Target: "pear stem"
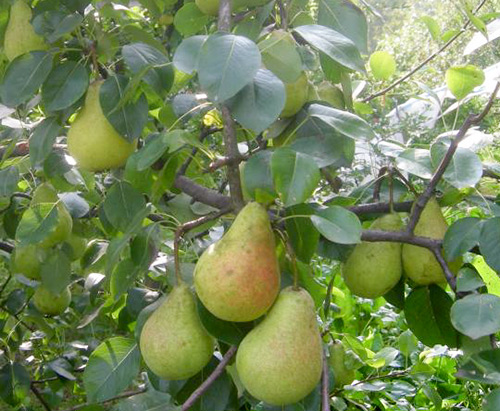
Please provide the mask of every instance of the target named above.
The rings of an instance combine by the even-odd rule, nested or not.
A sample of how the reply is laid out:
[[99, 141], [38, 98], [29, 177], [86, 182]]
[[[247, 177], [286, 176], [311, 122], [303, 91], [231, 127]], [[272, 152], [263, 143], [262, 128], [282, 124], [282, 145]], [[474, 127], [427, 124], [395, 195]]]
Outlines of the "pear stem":
[[389, 167], [388, 170], [388, 176], [389, 196], [389, 205], [390, 213], [392, 214], [394, 211], [394, 201], [393, 197], [394, 193], [393, 186], [393, 172], [392, 167]]

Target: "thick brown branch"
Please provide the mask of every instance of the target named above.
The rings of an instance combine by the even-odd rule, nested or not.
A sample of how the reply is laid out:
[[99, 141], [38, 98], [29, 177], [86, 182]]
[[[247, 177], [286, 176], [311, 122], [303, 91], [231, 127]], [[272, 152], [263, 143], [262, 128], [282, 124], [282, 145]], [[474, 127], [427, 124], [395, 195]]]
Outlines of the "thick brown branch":
[[221, 0], [219, 4], [218, 30], [224, 32], [229, 32], [231, 28], [231, 0]]
[[[359, 205], [347, 207], [348, 210], [358, 215], [371, 214], [386, 214], [390, 212], [390, 207], [389, 203], [368, 203]], [[412, 207], [413, 201], [402, 202], [394, 203], [393, 206], [394, 211], [399, 212], [410, 212]]]
[[219, 209], [227, 209], [231, 207], [231, 199], [228, 197], [221, 194], [216, 191], [200, 185], [185, 176], [177, 175], [174, 181], [174, 187], [182, 191], [190, 196], [195, 200]]
[[396, 232], [377, 230], [363, 230], [361, 236], [361, 241], [378, 242], [394, 242], [405, 243], [427, 248], [431, 250], [441, 247], [443, 241], [426, 237], [422, 237], [416, 236], [408, 232], [404, 231]]
[[323, 358], [323, 363], [322, 382], [322, 386], [321, 390], [322, 396], [322, 411], [330, 411], [330, 406], [329, 383], [329, 374], [328, 359], [324, 353]]
[[224, 356], [221, 362], [217, 366], [210, 376], [196, 389], [184, 403], [181, 408], [181, 411], [186, 411], [190, 409], [196, 402], [210, 387], [222, 374], [230, 361], [235, 354], [237, 350], [237, 346], [231, 346]]
[[451, 271], [449, 267], [442, 254], [441, 247], [435, 247], [431, 249], [431, 250], [434, 254], [443, 271], [447, 281], [453, 291], [456, 292], [456, 279], [454, 275]]

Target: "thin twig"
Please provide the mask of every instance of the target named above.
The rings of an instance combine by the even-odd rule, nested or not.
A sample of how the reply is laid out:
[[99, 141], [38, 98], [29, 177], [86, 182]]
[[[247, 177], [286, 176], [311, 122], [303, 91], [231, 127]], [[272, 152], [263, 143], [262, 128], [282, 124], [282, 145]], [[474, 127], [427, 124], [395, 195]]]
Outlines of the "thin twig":
[[31, 383], [30, 388], [31, 390], [45, 409], [47, 411], [52, 411], [51, 408], [37, 388], [32, 384]]
[[[460, 31], [456, 34], [447, 42], [440, 48], [429, 56], [406, 74], [385, 88], [367, 97], [362, 100], [363, 102], [367, 102], [372, 100], [377, 97], [384, 95], [402, 83], [414, 74], [431, 61], [449, 47], [456, 39], [462, 35], [470, 24], [470, 19], [464, 25]], [[474, 12], [475, 14], [485, 4], [487, 0], [482, 0]]]
[[[133, 391], [128, 391], [118, 395], [110, 399], [101, 402], [101, 404], [104, 404], [112, 402], [121, 399], [141, 394], [147, 391], [146, 387], [141, 389]], [[88, 406], [90, 404], [84, 403], [82, 403], [60, 411], [75, 411]]]
[[322, 394], [322, 411], [330, 411], [330, 406], [329, 383], [329, 373], [328, 360], [327, 356], [323, 353], [323, 363], [322, 382], [322, 386], [321, 390]]
[[443, 271], [447, 281], [450, 286], [450, 287], [456, 294], [456, 279], [454, 275], [450, 269], [447, 263], [442, 254], [442, 248], [439, 246], [431, 248], [431, 249], [436, 259], [440, 265]]
[[11, 253], [14, 251], [14, 246], [8, 243], [0, 241], [0, 250], [2, 250], [6, 252]]
[[389, 167], [385, 166], [380, 168], [377, 179], [376, 180], [374, 185], [373, 196], [372, 198], [374, 203], [380, 201], [380, 194], [383, 181], [385, 176], [387, 176], [388, 170], [388, 168]]
[[[187, 171], [187, 170], [193, 159], [199, 150], [197, 147], [194, 147], [191, 152], [190, 156], [186, 159], [179, 169], [177, 173], [179, 175], [184, 175]], [[221, 131], [222, 130], [216, 127], [203, 127], [200, 133], [200, 135], [199, 139], [200, 143], [204, 141], [206, 137], [219, 131]]]
[[287, 13], [282, 0], [278, 0], [277, 2], [279, 9], [280, 19], [281, 27], [285, 30], [289, 29], [288, 28]]
[[189, 397], [183, 404], [180, 411], [186, 411], [192, 407], [196, 402], [210, 387], [222, 374], [232, 358], [235, 354], [237, 350], [237, 346], [231, 346], [213, 372], [209, 376]]

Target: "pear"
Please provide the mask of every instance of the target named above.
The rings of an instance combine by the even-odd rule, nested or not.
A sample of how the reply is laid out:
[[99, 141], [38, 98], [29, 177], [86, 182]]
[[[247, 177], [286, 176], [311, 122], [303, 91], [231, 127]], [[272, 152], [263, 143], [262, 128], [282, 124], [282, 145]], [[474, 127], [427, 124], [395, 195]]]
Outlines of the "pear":
[[53, 186], [48, 183], [44, 183], [37, 187], [33, 194], [31, 206], [44, 203], [52, 203], [56, 204], [58, 215], [58, 220], [54, 228], [53, 226], [51, 233], [41, 242], [37, 246], [48, 248], [65, 241], [71, 234], [73, 222], [72, 223], [72, 218], [63, 202], [59, 200], [57, 193]]
[[130, 143], [116, 131], [106, 118], [102, 110], [100, 102], [99, 93], [102, 81], [98, 81], [91, 84], [88, 89], [84, 105], [71, 126], [67, 138], [68, 149], [70, 154], [81, 168], [90, 171], [101, 171], [107, 169], [120, 167], [124, 165], [129, 157], [134, 151], [136, 147], [136, 141]]
[[46, 251], [38, 245], [29, 244], [25, 245], [20, 245], [16, 247], [12, 255], [11, 262], [12, 273], [19, 273], [31, 279], [40, 279], [41, 262], [46, 258]]
[[[402, 248], [400, 243], [384, 242], [362, 242], [356, 245], [354, 249], [342, 267], [342, 273], [345, 283], [352, 293], [361, 297], [370, 298], [376, 298], [382, 296], [396, 285], [402, 276], [402, 263], [401, 258]], [[392, 213], [379, 218], [369, 227], [374, 230], [395, 231], [400, 231], [403, 227], [402, 221], [398, 214]]]
[[236, 356], [236, 365], [239, 376], [243, 385], [252, 396], [271, 405], [281, 406], [298, 402], [312, 391], [318, 383], [321, 377], [323, 352], [321, 338], [316, 319], [315, 308], [312, 298], [304, 289], [287, 287], [279, 295], [275, 303], [264, 320], [245, 336], [241, 343]]
[[306, 74], [302, 73], [300, 77], [295, 82], [291, 83], [284, 83], [285, 87], [286, 97], [285, 105], [281, 113], [281, 117], [290, 117], [296, 114], [303, 106], [307, 101], [309, 93], [309, 85]]
[[345, 363], [345, 351], [343, 346], [340, 342], [336, 342], [329, 347], [329, 364], [333, 371], [335, 382], [335, 387], [340, 388], [353, 382], [355, 378], [356, 371], [347, 367]]
[[34, 304], [38, 311], [44, 314], [53, 316], [54, 315], [58, 315], [64, 312], [69, 305], [71, 301], [71, 293], [68, 287], [63, 290], [60, 294], [55, 294], [53, 293], [43, 286], [39, 286], [36, 290], [33, 297]]
[[148, 367], [157, 375], [163, 379], [170, 380], [177, 380], [186, 379], [198, 373], [211, 359], [214, 348], [214, 340], [205, 330], [198, 316], [194, 297], [187, 284], [180, 284], [173, 289], [166, 299], [154, 313], [147, 319], [141, 332], [140, 341], [140, 347], [143, 358]]
[[71, 233], [69, 237], [66, 239], [67, 249], [68, 255], [72, 261], [78, 260], [84, 255], [87, 245], [87, 240], [84, 238], [73, 233]]
[[18, 0], [11, 6], [9, 21], [5, 32], [4, 41], [4, 50], [6, 56], [10, 61], [21, 55], [36, 50], [46, 50], [48, 47], [43, 38], [36, 33], [30, 21], [32, 17], [32, 11], [29, 5], [23, 0]]
[[246, 205], [237, 216], [229, 230], [222, 239], [208, 247], [200, 258], [195, 268], [194, 275], [195, 289], [201, 301], [212, 314], [223, 320], [239, 322], [251, 321], [263, 315], [272, 305], [279, 291], [280, 281], [278, 263], [275, 251], [275, 242], [268, 215], [265, 209], [257, 203], [252, 202]]
[[328, 81], [324, 81], [318, 85], [317, 91], [319, 100], [324, 101], [334, 108], [341, 109], [341, 110], [345, 108], [344, 97], [342, 90]]
[[[218, 15], [220, 0], [195, 0], [196, 4], [202, 13], [214, 16]], [[263, 5], [269, 2], [271, 0], [232, 0], [232, 6], [233, 10], [237, 10], [243, 8], [251, 7], [255, 7]]]
[[[417, 285], [424, 285], [445, 283], [446, 281], [442, 268], [431, 251], [425, 248], [407, 244], [402, 245], [402, 257], [404, 270], [407, 276]], [[432, 197], [426, 205], [414, 230], [415, 235], [425, 237], [442, 240], [448, 228], [440, 207], [435, 197]], [[450, 268], [453, 272], [457, 272], [462, 263], [461, 257], [449, 264]]]

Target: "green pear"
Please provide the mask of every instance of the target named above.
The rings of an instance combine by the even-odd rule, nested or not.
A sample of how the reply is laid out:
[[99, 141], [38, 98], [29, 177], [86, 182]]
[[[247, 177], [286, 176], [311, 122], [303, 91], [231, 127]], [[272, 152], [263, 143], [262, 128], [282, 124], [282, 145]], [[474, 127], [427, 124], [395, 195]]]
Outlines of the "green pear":
[[44, 314], [53, 316], [58, 315], [64, 312], [69, 305], [71, 301], [71, 293], [68, 287], [63, 290], [60, 294], [55, 294], [53, 293], [43, 286], [39, 286], [36, 290], [33, 297], [34, 304], [38, 311]]
[[[345, 283], [352, 293], [361, 297], [370, 298], [376, 298], [382, 296], [396, 285], [402, 276], [402, 265], [401, 256], [402, 250], [401, 243], [385, 242], [362, 242], [356, 245], [354, 249], [342, 267], [342, 273]], [[400, 231], [403, 227], [402, 220], [398, 214], [392, 213], [379, 218], [369, 227], [374, 230], [393, 231]]]
[[306, 74], [302, 73], [298, 80], [292, 83], [284, 83], [285, 87], [286, 97], [285, 105], [281, 113], [281, 117], [290, 117], [296, 114], [303, 106], [307, 101], [309, 93], [309, 85]]
[[[404, 244], [402, 248], [402, 256], [404, 271], [409, 278], [418, 285], [424, 285], [444, 283], [447, 282], [442, 269], [431, 250], [424, 248], [408, 244]], [[414, 230], [414, 235], [442, 240], [448, 228], [440, 207], [436, 199], [433, 196], [426, 205]], [[450, 263], [450, 268], [454, 273], [460, 268], [462, 261], [460, 258]]]
[[324, 81], [318, 85], [317, 91], [319, 100], [324, 101], [334, 108], [341, 109], [345, 109], [344, 96], [342, 90], [328, 81]]
[[28, 244], [26, 245], [20, 245], [15, 248], [12, 254], [11, 263], [11, 268], [13, 273], [19, 273], [31, 279], [40, 279], [41, 262], [46, 258], [46, 250], [40, 247], [39, 245]]
[[48, 47], [43, 38], [36, 33], [30, 21], [32, 17], [32, 11], [29, 5], [23, 0], [18, 0], [11, 6], [9, 20], [5, 31], [4, 42], [4, 50], [6, 56], [10, 61], [21, 55], [36, 50], [46, 50]]
[[135, 151], [137, 141], [129, 142], [116, 131], [106, 118], [102, 110], [100, 102], [99, 93], [102, 81], [92, 83], [89, 87], [83, 107], [72, 124], [68, 133], [67, 139], [68, 149], [70, 154], [81, 168], [90, 171], [101, 171], [107, 169], [124, 166], [129, 156]]
[[335, 382], [335, 387], [340, 388], [353, 382], [355, 378], [356, 371], [347, 367], [345, 363], [345, 351], [343, 346], [340, 342], [336, 342], [329, 347], [329, 364], [333, 371]]
[[212, 314], [223, 320], [239, 322], [251, 321], [263, 315], [272, 305], [279, 291], [280, 285], [279, 267], [275, 251], [275, 242], [268, 215], [265, 209], [257, 203], [252, 202], [246, 205], [237, 216], [229, 230], [219, 241], [207, 248], [200, 258], [195, 268], [194, 275], [195, 289], [201, 301]]
[[51, 247], [66, 240], [71, 234], [73, 222], [72, 223], [72, 218], [63, 202], [59, 200], [57, 193], [53, 186], [48, 183], [43, 183], [35, 189], [31, 203], [32, 206], [44, 203], [52, 203], [56, 204], [58, 215], [58, 221], [48, 236], [37, 245], [46, 248]]
[[140, 341], [140, 347], [143, 358], [148, 367], [157, 375], [163, 379], [170, 380], [179, 380], [186, 379], [198, 373], [211, 359], [214, 349], [214, 340], [205, 330], [198, 316], [194, 297], [187, 284], [180, 284], [173, 289], [166, 299], [154, 313], [147, 319], [141, 332]]
[[[205, 14], [214, 16], [218, 15], [219, 6], [220, 0], [194, 0], [199, 9]], [[262, 6], [271, 0], [233, 0], [232, 5], [233, 10], [237, 10], [243, 8]]]
[[243, 385], [252, 396], [271, 405], [281, 406], [298, 402], [312, 391], [318, 383], [321, 377], [323, 352], [321, 338], [316, 318], [314, 302], [305, 289], [286, 287], [279, 295], [275, 303], [263, 321], [245, 336], [241, 343], [236, 356], [236, 365], [239, 376]]
[[87, 245], [87, 240], [84, 238], [73, 233], [71, 233], [69, 237], [66, 239], [67, 249], [68, 255], [72, 261], [78, 260], [82, 257], [85, 252]]

